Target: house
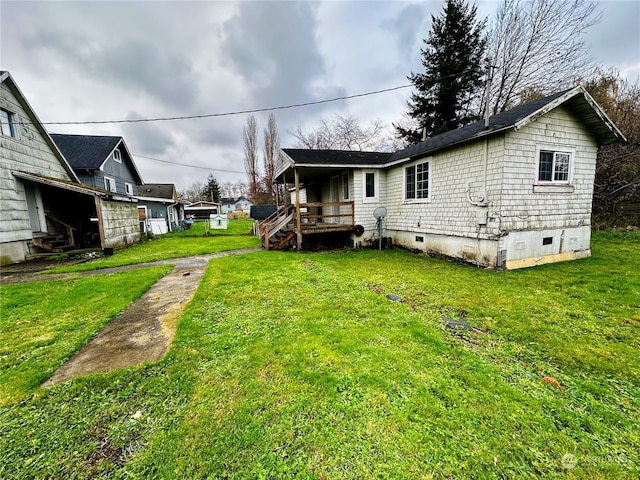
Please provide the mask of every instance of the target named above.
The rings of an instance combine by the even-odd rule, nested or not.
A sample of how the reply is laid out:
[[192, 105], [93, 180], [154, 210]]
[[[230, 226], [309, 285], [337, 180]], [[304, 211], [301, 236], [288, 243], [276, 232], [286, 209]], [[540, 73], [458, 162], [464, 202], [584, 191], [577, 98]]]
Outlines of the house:
[[209, 220], [211, 214], [216, 214], [221, 213], [221, 204], [219, 203], [204, 201], [197, 201], [199, 202], [194, 202], [184, 207], [184, 212], [187, 217], [188, 218], [196, 220]]
[[33, 254], [44, 252], [59, 252], [80, 247], [111, 248], [137, 241], [140, 237], [135, 199], [102, 189], [82, 185], [73, 169], [43, 126], [10, 74], [5, 71], [0, 71], [0, 209], [0, 265], [23, 261]]
[[104, 136], [57, 134], [50, 135], [75, 172], [81, 183], [117, 194], [134, 196], [138, 194], [138, 185], [143, 183], [142, 178], [122, 137], [116, 136]]
[[138, 186], [138, 194], [136, 197], [138, 201], [138, 210], [141, 229], [143, 233], [150, 232], [154, 234], [162, 234], [176, 230], [183, 226], [185, 219], [184, 204], [178, 200], [178, 195], [174, 184], [144, 184]]
[[590, 256], [590, 221], [597, 148], [602, 145], [624, 141], [623, 135], [582, 87], [576, 87], [512, 109], [489, 118], [442, 134], [395, 153], [282, 149], [275, 174], [276, 182], [295, 185], [293, 204], [279, 207], [278, 214], [267, 225], [263, 224], [260, 235], [266, 248], [278, 245], [275, 234], [291, 231], [299, 249], [307, 235], [343, 232], [349, 236], [354, 245], [373, 243], [377, 237], [377, 216], [382, 216], [383, 238], [407, 248], [460, 259], [486, 267], [511, 269]]
[[222, 206], [222, 213], [245, 212], [249, 212], [251, 207], [253, 204], [246, 198], [242, 196], [236, 198], [229, 197], [220, 199]]

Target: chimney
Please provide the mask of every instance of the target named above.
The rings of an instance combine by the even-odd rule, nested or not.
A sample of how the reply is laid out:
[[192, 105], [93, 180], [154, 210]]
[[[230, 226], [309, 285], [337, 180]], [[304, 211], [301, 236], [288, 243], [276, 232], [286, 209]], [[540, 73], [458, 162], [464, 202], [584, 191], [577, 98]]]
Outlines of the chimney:
[[485, 109], [484, 124], [485, 128], [489, 127], [490, 111], [490, 97], [491, 85], [493, 73], [493, 66], [491, 65], [492, 61], [491, 57], [486, 58], [486, 86], [485, 103], [484, 107]]
[[427, 129], [428, 128], [424, 127], [422, 129], [422, 136], [421, 141], [426, 141], [427, 139]]

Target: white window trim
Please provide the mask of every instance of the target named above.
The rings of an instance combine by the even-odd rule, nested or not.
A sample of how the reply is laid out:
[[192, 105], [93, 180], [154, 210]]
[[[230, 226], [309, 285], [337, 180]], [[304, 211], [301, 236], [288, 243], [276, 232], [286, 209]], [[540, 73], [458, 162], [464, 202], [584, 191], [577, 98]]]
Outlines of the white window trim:
[[[536, 146], [536, 156], [534, 176], [534, 186], [573, 186], [573, 174], [576, 155], [576, 151], [574, 147], [569, 147], [565, 145], [559, 145], [541, 144]], [[561, 181], [553, 180], [547, 181], [539, 179], [540, 157], [542, 151], [549, 151], [554, 153], [562, 153], [569, 154], [569, 164], [568, 179], [565, 181]]]
[[15, 113], [5, 109], [0, 109], [6, 116], [6, 122], [2, 122], [9, 130], [7, 133], [4, 126], [0, 125], [0, 135], [17, 140], [21, 139], [20, 138], [20, 127], [18, 117]]
[[[380, 176], [378, 171], [372, 170], [363, 170], [362, 175], [362, 192], [363, 198], [362, 203], [375, 203], [379, 202], [379, 183], [380, 185], [379, 178]], [[366, 197], [366, 176], [370, 173], [374, 175], [374, 193], [375, 193], [374, 197]]]
[[133, 195], [133, 184], [125, 182], [125, 190], [126, 194], [131, 195]]
[[[432, 199], [432, 189], [433, 167], [432, 157], [424, 158], [410, 163], [402, 164], [402, 194], [403, 204], [418, 204], [431, 203]], [[426, 163], [428, 164], [428, 198], [407, 198], [406, 185], [406, 169], [415, 165]], [[417, 192], [417, 177], [416, 179], [416, 194]]]
[[[105, 176], [104, 179], [105, 186], [105, 190], [109, 191], [113, 193], [117, 193], [117, 186], [114, 178]], [[112, 184], [113, 188], [110, 188]]]
[[115, 162], [122, 163], [122, 157], [121, 152], [117, 149], [115, 149], [113, 153], [113, 158]]

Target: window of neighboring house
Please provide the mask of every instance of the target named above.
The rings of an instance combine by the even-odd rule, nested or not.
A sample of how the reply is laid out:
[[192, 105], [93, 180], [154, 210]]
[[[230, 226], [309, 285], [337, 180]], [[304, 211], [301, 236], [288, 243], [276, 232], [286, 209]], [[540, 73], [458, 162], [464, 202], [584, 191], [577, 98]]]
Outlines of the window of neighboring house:
[[131, 195], [133, 195], [133, 185], [130, 183], [125, 183], [125, 188], [126, 194]]
[[376, 201], [378, 198], [378, 176], [377, 172], [364, 172], [364, 201]]
[[348, 201], [349, 197], [349, 177], [348, 173], [343, 173], [342, 175], [342, 179], [343, 199]]
[[19, 127], [17, 123], [17, 116], [14, 114], [6, 110], [0, 109], [0, 134], [11, 137], [15, 138], [19, 138]]
[[113, 153], [113, 157], [115, 161], [120, 163], [122, 162], [121, 153], [120, 151], [116, 149]]
[[416, 200], [420, 199], [425, 200], [429, 199], [430, 191], [429, 184], [430, 180], [429, 171], [429, 162], [424, 162], [405, 167], [405, 200]]
[[109, 177], [104, 177], [105, 187], [106, 190], [112, 192], [117, 192], [116, 185], [116, 183], [114, 179]]
[[538, 175], [538, 182], [565, 183], [569, 183], [569, 179], [571, 159], [571, 153], [567, 152], [562, 152], [547, 150], [540, 150], [539, 154]]

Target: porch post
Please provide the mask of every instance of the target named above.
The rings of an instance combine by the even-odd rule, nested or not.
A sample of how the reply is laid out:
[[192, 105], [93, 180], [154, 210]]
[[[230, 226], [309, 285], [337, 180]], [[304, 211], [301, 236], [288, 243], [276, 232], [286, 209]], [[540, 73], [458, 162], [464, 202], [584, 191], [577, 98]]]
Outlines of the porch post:
[[299, 173], [296, 167], [294, 170], [295, 179], [296, 201], [295, 207], [296, 209], [296, 217], [295, 226], [297, 237], [297, 250], [301, 252], [302, 244], [301, 222], [300, 205], [300, 190]]
[[96, 208], [96, 212], [98, 219], [99, 231], [101, 244], [101, 248], [104, 249], [106, 248], [105, 224], [104, 224], [100, 198], [97, 194], [96, 196], [94, 196]]

